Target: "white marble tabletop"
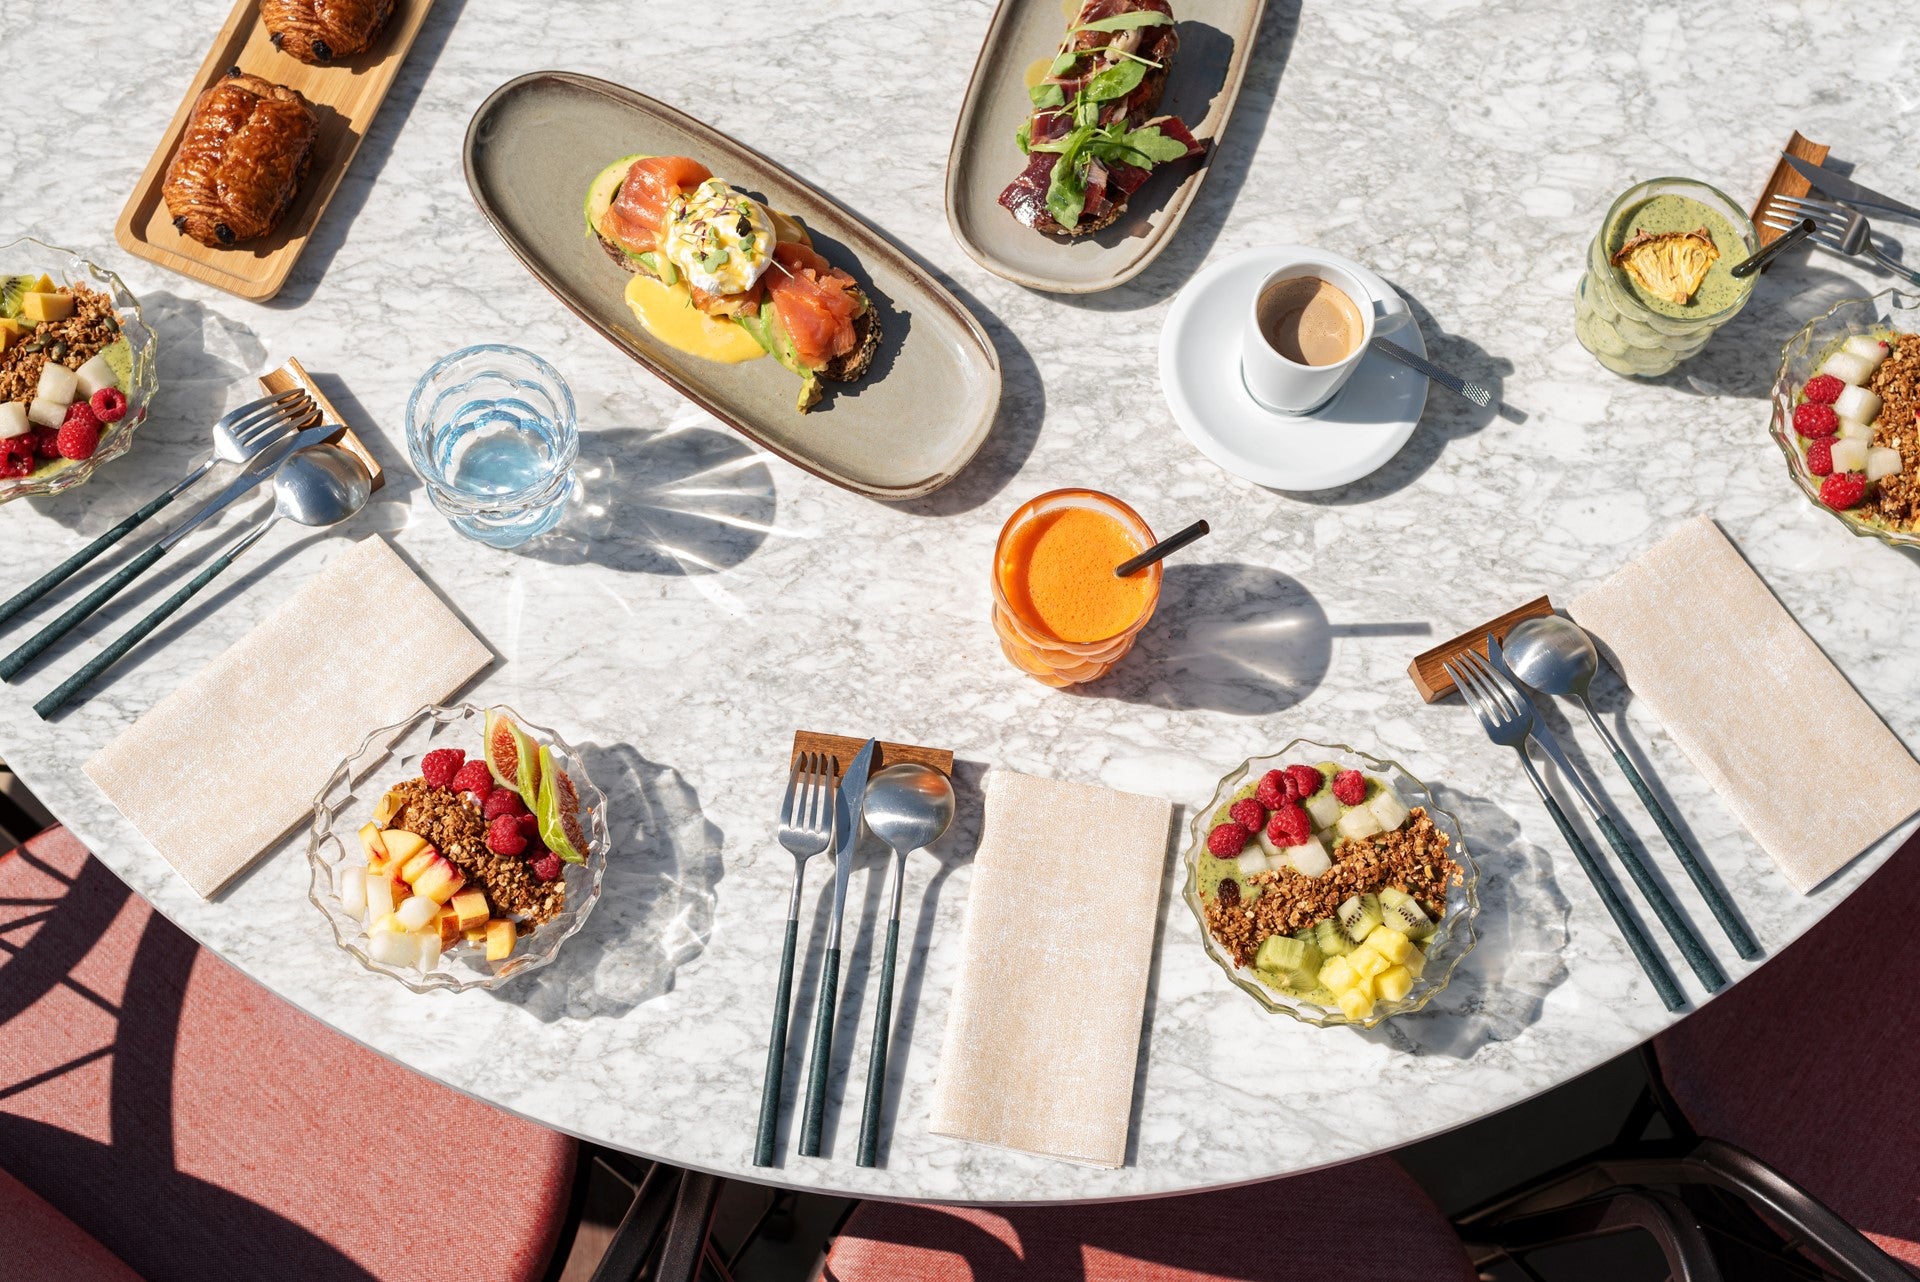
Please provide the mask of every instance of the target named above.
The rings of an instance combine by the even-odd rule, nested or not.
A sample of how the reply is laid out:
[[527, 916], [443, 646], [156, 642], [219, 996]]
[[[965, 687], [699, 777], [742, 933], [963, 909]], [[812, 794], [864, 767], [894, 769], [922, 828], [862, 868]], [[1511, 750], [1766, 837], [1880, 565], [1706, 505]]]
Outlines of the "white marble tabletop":
[[[1893, 188], [1910, 176], [1916, 99], [1898, 84], [1914, 40], [1867, 7], [1726, 9], [1645, 3], [1274, 3], [1215, 173], [1170, 249], [1131, 286], [1080, 300], [1028, 293], [974, 267], [947, 233], [941, 186], [954, 115], [991, 8], [985, 0], [941, 5], [441, 0], [288, 289], [269, 305], [246, 304], [126, 256], [111, 225], [228, 5], [186, 0], [137, 23], [112, 6], [16, 0], [0, 9], [0, 41], [13, 65], [98, 69], [0, 113], [0, 226], [87, 251], [125, 274], [159, 330], [162, 394], [135, 451], [74, 495], [0, 508], [7, 582], [64, 555], [185, 469], [245, 378], [296, 354], [383, 452], [394, 480], [356, 529], [387, 532], [502, 656], [473, 697], [512, 703], [588, 748], [619, 820], [606, 902], [554, 966], [495, 995], [417, 997], [338, 954], [310, 904], [301, 842], [293, 839], [215, 902], [200, 902], [84, 778], [80, 766], [103, 742], [267, 614], [343, 545], [284, 533], [83, 710], [49, 726], [28, 705], [93, 639], [0, 696], [0, 754], [106, 863], [201, 942], [307, 1012], [411, 1067], [560, 1129], [692, 1167], [860, 1194], [994, 1201], [1130, 1197], [1243, 1181], [1338, 1162], [1480, 1118], [1619, 1054], [1669, 1023], [1507, 752], [1486, 743], [1458, 705], [1424, 706], [1404, 675], [1412, 653], [1544, 590], [1566, 600], [1692, 514], [1711, 513], [1896, 733], [1920, 741], [1914, 559], [1848, 534], [1798, 499], [1766, 434], [1765, 392], [1777, 346], [1803, 316], [1878, 283], [1832, 258], [1789, 258], [1700, 358], [1662, 382], [1611, 376], [1574, 343], [1572, 294], [1588, 239], [1612, 196], [1637, 179], [1682, 173], [1750, 198], [1794, 127]], [[1201, 802], [1225, 767], [1302, 734], [1371, 746], [1445, 788], [1485, 868], [1483, 943], [1433, 1009], [1370, 1033], [1316, 1030], [1263, 1014], [1207, 961], [1170, 875], [1153, 970], [1129, 1164], [1104, 1172], [938, 1139], [925, 1126], [989, 765]], [[514, 263], [467, 199], [459, 148], [471, 111], [504, 79], [547, 66], [606, 75], [692, 112], [833, 192], [943, 274], [993, 333], [1006, 373], [994, 436], [964, 476], [924, 502], [880, 506], [756, 453], [591, 333]], [[1436, 391], [1416, 436], [1381, 473], [1334, 493], [1288, 497], [1223, 475], [1180, 437], [1156, 387], [1155, 348], [1171, 294], [1206, 260], [1269, 242], [1308, 242], [1359, 257], [1406, 293], [1436, 360], [1501, 391], [1526, 421], [1490, 417]], [[853, 887], [829, 1156], [756, 1172], [749, 1162], [790, 860], [771, 839], [789, 734], [799, 726], [948, 746], [961, 758], [962, 816], [940, 848], [911, 862], [888, 1163], [863, 1171], [852, 1161], [872, 996], [866, 963], [884, 876], [874, 848]], [[1049, 691], [1005, 664], [989, 626], [988, 558], [999, 523], [1025, 497], [1069, 483], [1116, 491], [1165, 531], [1205, 515], [1215, 531], [1169, 570], [1159, 616], [1119, 672], [1085, 693]], [[584, 493], [559, 533], [513, 554], [461, 541], [435, 514], [405, 468], [399, 430], [412, 381], [445, 351], [487, 339], [520, 342], [557, 362], [581, 402]], [[1772, 954], [1821, 917], [1892, 849], [1887, 842], [1810, 896], [1795, 896], [1646, 714], [1610, 687], [1604, 700]], [[1732, 971], [1743, 972], [1683, 877], [1675, 893]], [[1611, 771], [1604, 782], [1669, 873], [1672, 861]], [[794, 1016], [809, 1028], [819, 933]], [[93, 627], [116, 631], [157, 584]], [[1694, 1002], [1702, 990], [1666, 947]]]

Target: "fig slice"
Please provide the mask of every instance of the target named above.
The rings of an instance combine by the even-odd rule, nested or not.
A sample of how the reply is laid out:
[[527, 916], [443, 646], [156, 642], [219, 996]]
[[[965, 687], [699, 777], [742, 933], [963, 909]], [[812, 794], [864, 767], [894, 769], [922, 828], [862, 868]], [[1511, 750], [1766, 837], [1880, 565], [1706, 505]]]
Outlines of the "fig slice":
[[500, 786], [515, 789], [531, 810], [537, 796], [540, 778], [540, 760], [533, 742], [509, 717], [495, 709], [489, 709], [486, 714], [485, 732], [487, 761], [491, 775]]
[[568, 775], [554, 763], [550, 749], [543, 745], [539, 750], [540, 779], [537, 802], [534, 808], [541, 838], [548, 849], [568, 863], [584, 863], [588, 841], [578, 817], [579, 801], [577, 791]]
[[1624, 268], [1628, 275], [1648, 293], [1677, 305], [1684, 305], [1689, 302], [1720, 255], [1707, 228], [1703, 226], [1693, 231], [1654, 233], [1638, 230], [1610, 257], [1611, 264]]

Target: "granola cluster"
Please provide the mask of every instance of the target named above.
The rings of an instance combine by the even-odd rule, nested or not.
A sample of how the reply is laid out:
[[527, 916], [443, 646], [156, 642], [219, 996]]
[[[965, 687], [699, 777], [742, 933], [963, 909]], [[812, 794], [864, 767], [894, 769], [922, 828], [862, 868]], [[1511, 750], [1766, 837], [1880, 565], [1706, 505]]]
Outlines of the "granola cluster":
[[1878, 481], [1859, 512], [1896, 530], [1920, 530], [1920, 335], [1899, 334], [1888, 336], [1893, 349], [1874, 374], [1868, 386], [1882, 398], [1882, 409], [1875, 422], [1873, 445], [1898, 449], [1904, 466], [1901, 472]]
[[489, 849], [486, 839], [488, 825], [477, 802], [468, 794], [435, 787], [420, 777], [397, 785], [392, 791], [402, 801], [390, 824], [420, 836], [454, 863], [472, 884], [484, 892], [495, 916], [517, 916], [522, 934], [560, 913], [565, 903], [565, 879], [543, 882], [534, 876], [526, 859], [518, 855], [500, 855]]
[[77, 284], [68, 287], [74, 299], [74, 313], [65, 320], [39, 323], [32, 335], [0, 352], [0, 402], [32, 400], [43, 368], [49, 359], [76, 370], [120, 337], [119, 325], [110, 299], [104, 294]]
[[[1349, 897], [1393, 887], [1413, 896], [1435, 921], [1443, 918], [1448, 887], [1462, 879], [1462, 870], [1448, 852], [1449, 838], [1434, 825], [1424, 808], [1415, 807], [1401, 828], [1366, 838], [1341, 840], [1334, 850], [1331, 869], [1314, 879], [1289, 869], [1271, 870], [1220, 882], [1216, 897], [1203, 903], [1208, 929], [1240, 966], [1250, 965], [1262, 941], [1273, 935], [1290, 935], [1334, 915], [1339, 905]], [[1257, 897], [1243, 895], [1239, 881], [1261, 889]]]

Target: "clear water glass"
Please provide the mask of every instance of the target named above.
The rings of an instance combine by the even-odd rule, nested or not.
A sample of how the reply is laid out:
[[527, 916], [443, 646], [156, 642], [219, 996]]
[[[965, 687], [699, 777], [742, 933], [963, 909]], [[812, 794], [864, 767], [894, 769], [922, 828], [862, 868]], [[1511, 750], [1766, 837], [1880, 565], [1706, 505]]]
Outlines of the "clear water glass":
[[435, 363], [417, 383], [406, 411], [409, 455], [435, 506], [462, 534], [495, 547], [514, 547], [552, 529], [561, 518], [573, 489], [579, 438], [574, 399], [563, 377], [541, 357], [512, 345], [482, 344], [456, 351]]

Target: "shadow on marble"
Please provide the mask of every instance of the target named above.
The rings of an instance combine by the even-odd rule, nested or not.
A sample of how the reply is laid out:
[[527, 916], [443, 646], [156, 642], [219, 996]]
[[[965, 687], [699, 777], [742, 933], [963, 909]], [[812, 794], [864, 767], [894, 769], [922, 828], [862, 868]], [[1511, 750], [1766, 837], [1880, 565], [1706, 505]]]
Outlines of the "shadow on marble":
[[1182, 710], [1204, 710], [1251, 716], [1277, 712], [1298, 704], [1317, 687], [1327, 671], [1334, 637], [1422, 635], [1431, 631], [1431, 624], [1419, 621], [1333, 624], [1305, 585], [1275, 570], [1239, 563], [1192, 564], [1172, 561], [1164, 573], [1159, 606], [1130, 653], [1109, 675], [1089, 685], [1069, 688], [1070, 694]]
[[1515, 1039], [1540, 1016], [1546, 996], [1568, 978], [1566, 959], [1571, 905], [1559, 882], [1558, 854], [1527, 843], [1515, 818], [1490, 799], [1443, 786], [1436, 789], [1439, 803], [1459, 819], [1463, 842], [1480, 868], [1480, 912], [1475, 921], [1477, 944], [1458, 967], [1448, 986], [1421, 1012], [1395, 1018], [1361, 1036], [1396, 1050], [1468, 1060], [1486, 1046]]
[[[1232, 212], [1257, 155], [1299, 27], [1301, 0], [1273, 0], [1267, 8], [1232, 116], [1227, 123], [1222, 140], [1207, 159], [1207, 176], [1175, 233], [1159, 257], [1132, 281], [1101, 293], [1045, 296], [1061, 303], [1093, 311], [1135, 311], [1158, 304], [1179, 291], [1205, 261]], [[1175, 74], [1205, 58], [1223, 59], [1226, 37], [1214, 29], [1183, 20], [1179, 25], [1182, 44], [1175, 63]], [[1142, 193], [1150, 199], [1155, 186], [1151, 182]]]
[[[465, 0], [440, 0], [430, 9], [366, 134], [282, 290], [262, 306], [283, 311], [309, 302], [348, 236], [392, 154], [396, 140], [417, 103], [454, 26], [465, 6]], [[417, 207], [420, 215], [430, 219], [444, 217], [429, 204]], [[429, 222], [424, 234], [439, 230]], [[489, 249], [499, 245], [489, 237]]]
[[1390, 281], [1413, 313], [1432, 361], [1467, 381], [1479, 383], [1493, 392], [1493, 406], [1482, 407], [1439, 386], [1431, 384], [1419, 424], [1399, 453], [1372, 474], [1346, 485], [1314, 492], [1283, 492], [1287, 498], [1318, 506], [1348, 506], [1372, 502], [1408, 487], [1436, 464], [1450, 442], [1479, 433], [1497, 417], [1519, 424], [1531, 417], [1527, 409], [1506, 403], [1503, 393], [1506, 378], [1515, 370], [1511, 358], [1490, 354], [1472, 340], [1443, 330], [1429, 309], [1404, 287]]
[[738, 567], [762, 545], [774, 524], [777, 500], [772, 474], [762, 454], [741, 437], [702, 426], [660, 429], [618, 428], [582, 432], [576, 487], [561, 522], [550, 532], [511, 551], [516, 555], [560, 565], [592, 563], [623, 572], [676, 576], [711, 574]]
[[490, 992], [494, 998], [519, 1005], [544, 1023], [567, 1019], [616, 1018], [671, 990], [677, 970], [703, 952], [711, 932], [717, 883], [724, 877], [723, 834], [703, 813], [696, 790], [678, 770], [649, 760], [630, 744], [587, 744], [580, 746], [581, 761], [608, 798], [611, 848], [601, 899], [579, 933], [565, 943], [554, 962], [521, 981]]

